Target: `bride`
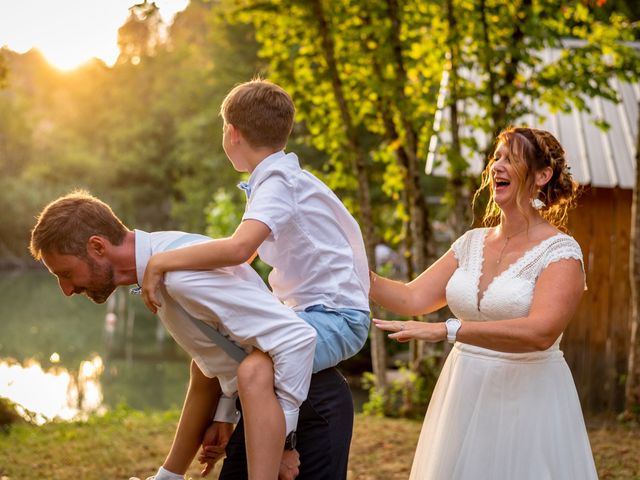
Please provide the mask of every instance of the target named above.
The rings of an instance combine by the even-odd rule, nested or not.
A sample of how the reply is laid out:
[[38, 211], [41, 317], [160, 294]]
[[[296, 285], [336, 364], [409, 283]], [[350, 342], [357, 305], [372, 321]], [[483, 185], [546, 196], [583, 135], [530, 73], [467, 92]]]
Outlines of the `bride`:
[[401, 342], [416, 339], [432, 342], [447, 340], [454, 344], [441, 373], [428, 408], [414, 458], [410, 478], [415, 480], [486, 479], [496, 480], [595, 479], [597, 475], [575, 386], [559, 345], [562, 333], [575, 312], [585, 287], [584, 267], [580, 248], [574, 239], [558, 230], [566, 223], [567, 211], [575, 199], [576, 187], [565, 161], [564, 149], [549, 132], [528, 128], [509, 128], [499, 135], [494, 155], [483, 174], [480, 191], [488, 188], [491, 196], [483, 222], [490, 227], [471, 230], [454, 242], [450, 250], [417, 278], [406, 284], [372, 274], [371, 297], [378, 304], [398, 314], [410, 316], [426, 314], [447, 305], [455, 316], [443, 323], [374, 320], [377, 327], [394, 333], [388, 336]]

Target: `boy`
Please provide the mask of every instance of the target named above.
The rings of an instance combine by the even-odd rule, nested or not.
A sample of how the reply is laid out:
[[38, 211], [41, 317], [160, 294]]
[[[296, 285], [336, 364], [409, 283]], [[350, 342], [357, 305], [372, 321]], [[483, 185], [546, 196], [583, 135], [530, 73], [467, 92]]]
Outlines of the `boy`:
[[[236, 171], [251, 173], [249, 181], [240, 185], [247, 193], [247, 203], [242, 222], [231, 237], [212, 241], [176, 251], [159, 254], [151, 258], [143, 282], [143, 296], [148, 307], [154, 312], [160, 303], [154, 294], [161, 284], [164, 272], [185, 269], [211, 269], [248, 262], [258, 253], [263, 261], [273, 267], [269, 281], [274, 294], [317, 330], [317, 337], [313, 371], [318, 372], [327, 369], [352, 356], [361, 349], [368, 335], [369, 317], [368, 293], [369, 285], [368, 267], [362, 237], [357, 223], [332, 191], [313, 175], [301, 169], [295, 154], [283, 152], [293, 126], [295, 110], [291, 97], [280, 87], [265, 80], [255, 80], [236, 86], [223, 101], [221, 112], [224, 121], [223, 148]], [[246, 425], [247, 451], [269, 443], [271, 435], [264, 430], [252, 431], [251, 425]], [[253, 371], [258, 379], [271, 374], [268, 360]], [[337, 479], [346, 477], [346, 461], [332, 477]], [[301, 476], [305, 468], [305, 457], [301, 451]], [[243, 404], [243, 408], [251, 410], [258, 406]]]

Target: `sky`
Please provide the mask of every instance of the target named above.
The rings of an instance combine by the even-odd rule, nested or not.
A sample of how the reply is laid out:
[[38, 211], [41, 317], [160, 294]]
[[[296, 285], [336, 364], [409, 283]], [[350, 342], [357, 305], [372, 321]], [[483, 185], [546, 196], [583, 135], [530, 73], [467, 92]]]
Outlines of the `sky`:
[[[69, 70], [94, 57], [98, 57], [111, 66], [118, 57], [117, 32], [128, 17], [128, 8], [142, 0], [0, 0], [0, 46], [5, 46], [14, 51], [23, 53], [34, 47], [41, 51], [50, 63], [63, 70]], [[165, 22], [170, 22], [177, 11], [184, 10], [190, 0], [155, 0]]]

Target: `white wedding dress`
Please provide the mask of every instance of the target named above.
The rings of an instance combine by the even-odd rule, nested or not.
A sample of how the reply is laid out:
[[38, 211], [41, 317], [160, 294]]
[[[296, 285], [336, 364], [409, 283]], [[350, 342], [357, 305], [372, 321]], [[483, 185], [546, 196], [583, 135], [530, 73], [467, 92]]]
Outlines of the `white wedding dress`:
[[[576, 389], [569, 369], [559, 348], [560, 338], [547, 351], [528, 353], [503, 353], [457, 342], [452, 349], [441, 372], [426, 414], [411, 471], [411, 480], [571, 480], [598, 479]], [[569, 258], [583, 260], [580, 248], [573, 238], [564, 234], [558, 234], [539, 243], [491, 281], [484, 293], [479, 293], [479, 282], [482, 270], [484, 240], [488, 229], [474, 229], [461, 236], [452, 246], [459, 265], [446, 287], [447, 302], [452, 311], [462, 322], [509, 319], [528, 315], [536, 282], [540, 273], [552, 262]]]

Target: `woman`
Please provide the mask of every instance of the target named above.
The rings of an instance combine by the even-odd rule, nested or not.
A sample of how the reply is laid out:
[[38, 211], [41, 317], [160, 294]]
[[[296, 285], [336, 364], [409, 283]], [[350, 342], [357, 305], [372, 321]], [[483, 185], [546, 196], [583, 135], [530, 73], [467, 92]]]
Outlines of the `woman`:
[[481, 190], [488, 188], [491, 196], [484, 218], [485, 224], [495, 226], [470, 230], [456, 241], [448, 252], [417, 278], [406, 284], [372, 274], [371, 299], [395, 313], [411, 316], [426, 314], [447, 305], [456, 317], [444, 323], [374, 320], [376, 327], [393, 332], [390, 337], [400, 341], [416, 339], [432, 342], [447, 340], [455, 343], [442, 370], [427, 411], [414, 459], [410, 478], [415, 480], [466, 479], [593, 479], [597, 476], [576, 389], [559, 345], [562, 333], [575, 312], [585, 287], [581, 249], [573, 238], [559, 231], [566, 221], [567, 211], [574, 201], [577, 187], [570, 174], [561, 145], [549, 132], [528, 128], [509, 128], [499, 135], [494, 156], [483, 173]]

